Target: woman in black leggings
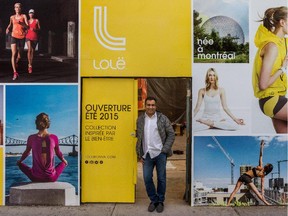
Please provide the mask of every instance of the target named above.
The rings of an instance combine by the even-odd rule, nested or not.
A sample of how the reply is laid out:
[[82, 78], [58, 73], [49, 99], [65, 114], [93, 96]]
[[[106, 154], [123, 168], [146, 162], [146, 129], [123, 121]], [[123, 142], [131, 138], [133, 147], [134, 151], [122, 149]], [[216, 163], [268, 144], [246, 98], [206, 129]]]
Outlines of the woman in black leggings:
[[[229, 206], [233, 198], [243, 183], [251, 188], [253, 192], [257, 195], [259, 199], [263, 201], [266, 205], [270, 205], [266, 200], [264, 196], [264, 179], [266, 175], [270, 173], [273, 169], [273, 165], [268, 163], [263, 168], [263, 164], [262, 160], [263, 154], [264, 142], [262, 139], [260, 146], [259, 166], [253, 168], [245, 173], [241, 176], [239, 178], [234, 189], [229, 198], [227, 205]], [[261, 177], [261, 194], [258, 190], [254, 184], [252, 180], [252, 179], [256, 177]]]

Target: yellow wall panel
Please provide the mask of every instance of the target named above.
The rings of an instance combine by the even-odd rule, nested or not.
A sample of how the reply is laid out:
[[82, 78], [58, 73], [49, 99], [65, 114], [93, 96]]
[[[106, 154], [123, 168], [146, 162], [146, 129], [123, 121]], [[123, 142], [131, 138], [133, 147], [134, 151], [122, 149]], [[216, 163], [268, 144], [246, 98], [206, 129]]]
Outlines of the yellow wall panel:
[[146, 77], [191, 77], [191, 37], [190, 0], [177, 1], [173, 0], [148, 0], [144, 1], [126, 0], [96, 1], [86, 0], [82, 0], [81, 4], [80, 51], [80, 66], [81, 76], [111, 76], [120, 77], [122, 76], [137, 77], [141, 76]]
[[136, 161], [135, 144], [135, 138], [134, 136], [137, 113], [137, 92], [135, 86], [138, 83], [133, 79], [101, 78], [82, 78], [82, 105], [81, 156], [81, 186], [82, 190], [81, 195], [81, 202], [135, 202], [135, 177], [136, 173], [135, 168]]

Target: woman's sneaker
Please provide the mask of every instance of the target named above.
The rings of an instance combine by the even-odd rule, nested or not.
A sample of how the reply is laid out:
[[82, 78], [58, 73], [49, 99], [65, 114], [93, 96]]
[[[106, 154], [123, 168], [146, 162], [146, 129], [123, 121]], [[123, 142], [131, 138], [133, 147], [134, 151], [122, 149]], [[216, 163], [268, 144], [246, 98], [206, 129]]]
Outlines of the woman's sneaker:
[[31, 74], [32, 72], [32, 66], [28, 66], [28, 73]]
[[19, 76], [19, 74], [15, 71], [13, 74], [13, 78], [11, 79], [16, 80]]

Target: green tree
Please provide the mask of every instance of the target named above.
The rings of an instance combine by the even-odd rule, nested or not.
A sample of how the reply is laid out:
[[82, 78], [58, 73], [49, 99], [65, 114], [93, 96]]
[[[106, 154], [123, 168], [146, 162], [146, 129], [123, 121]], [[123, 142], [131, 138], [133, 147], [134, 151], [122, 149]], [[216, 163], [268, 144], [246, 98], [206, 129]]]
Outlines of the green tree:
[[235, 37], [232, 37], [229, 33], [228, 35], [222, 38], [223, 48], [224, 50], [222, 51], [237, 51], [238, 47], [237, 40], [239, 38]]
[[210, 38], [213, 40], [213, 46], [210, 48], [214, 51], [221, 51], [222, 49], [222, 42], [218, 32], [214, 29], [213, 28], [209, 37]]
[[200, 25], [202, 22], [202, 18], [199, 17], [199, 12], [198, 12], [195, 10], [193, 10], [193, 22], [194, 30], [193, 28], [194, 32], [194, 38], [200, 38], [204, 33], [204, 29], [200, 27]]
[[200, 39], [205, 38], [206, 34], [205, 35], [205, 30], [201, 27], [200, 27], [202, 22], [202, 18], [199, 17], [199, 12], [198, 12], [195, 10], [193, 10], [193, 29], [194, 35], [193, 33], [194, 37], [194, 53], [197, 53], [198, 43], [197, 44], [197, 39]]

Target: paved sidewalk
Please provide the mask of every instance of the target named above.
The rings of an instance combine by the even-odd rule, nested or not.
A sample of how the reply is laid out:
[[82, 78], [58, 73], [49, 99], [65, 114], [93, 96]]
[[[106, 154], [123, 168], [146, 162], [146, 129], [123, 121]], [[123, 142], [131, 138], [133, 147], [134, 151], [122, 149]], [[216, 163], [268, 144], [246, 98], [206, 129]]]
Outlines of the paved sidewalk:
[[165, 208], [163, 213], [159, 213], [155, 212], [149, 213], [147, 209], [149, 203], [147, 199], [140, 199], [142, 200], [137, 200], [135, 204], [83, 204], [77, 207], [62, 207], [34, 206], [30, 207], [26, 206], [4, 206], [0, 208], [0, 216], [31, 216], [35, 215], [40, 216], [59, 216], [57, 215], [66, 216], [115, 216], [149, 216], [153, 215], [174, 216], [237, 216], [269, 216], [273, 215], [278, 216], [287, 216], [287, 206], [262, 206], [240, 207], [191, 207], [186, 202], [182, 201], [168, 200], [165, 204]]

